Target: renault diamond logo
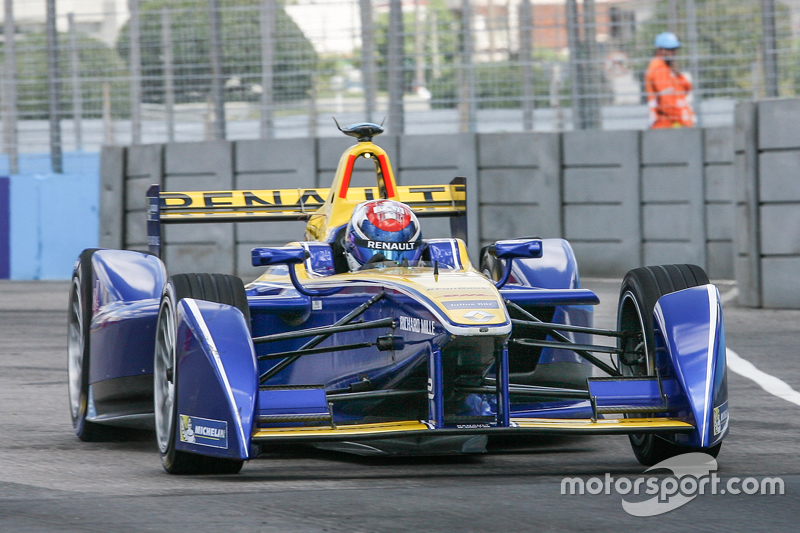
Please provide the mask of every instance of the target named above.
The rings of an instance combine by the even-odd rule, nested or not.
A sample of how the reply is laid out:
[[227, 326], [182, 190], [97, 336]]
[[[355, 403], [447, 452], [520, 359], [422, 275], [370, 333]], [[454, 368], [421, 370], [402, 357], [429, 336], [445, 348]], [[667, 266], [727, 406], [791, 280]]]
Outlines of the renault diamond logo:
[[494, 318], [494, 315], [478, 310], [474, 310], [469, 312], [465, 313], [464, 318], [466, 318], [476, 322], [484, 322]]

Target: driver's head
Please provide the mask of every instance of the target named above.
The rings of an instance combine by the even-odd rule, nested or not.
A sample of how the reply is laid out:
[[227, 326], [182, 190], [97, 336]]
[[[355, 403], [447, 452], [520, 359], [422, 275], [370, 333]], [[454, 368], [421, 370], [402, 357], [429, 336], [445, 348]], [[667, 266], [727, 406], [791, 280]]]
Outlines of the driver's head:
[[347, 227], [344, 245], [345, 253], [350, 270], [357, 270], [369, 261], [393, 261], [401, 265], [415, 265], [419, 259], [422, 251], [422, 236], [419, 222], [416, 216], [408, 206], [400, 202], [382, 199], [364, 202], [357, 206]]

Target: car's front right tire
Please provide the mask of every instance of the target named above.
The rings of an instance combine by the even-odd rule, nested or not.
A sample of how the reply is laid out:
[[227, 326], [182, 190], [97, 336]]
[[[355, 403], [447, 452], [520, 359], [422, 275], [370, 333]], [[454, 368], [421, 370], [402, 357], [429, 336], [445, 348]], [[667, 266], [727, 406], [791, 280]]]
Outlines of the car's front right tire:
[[157, 321], [154, 360], [154, 401], [156, 436], [163, 467], [169, 474], [218, 474], [239, 473], [244, 461], [205, 456], [178, 450], [176, 448], [177, 433], [179, 429], [179, 415], [177, 411], [178, 363], [176, 356], [177, 328], [177, 305], [185, 297], [232, 305], [240, 309], [249, 321], [249, 311], [243, 285], [241, 279], [231, 276], [219, 274], [179, 274], [171, 276], [163, 291]]

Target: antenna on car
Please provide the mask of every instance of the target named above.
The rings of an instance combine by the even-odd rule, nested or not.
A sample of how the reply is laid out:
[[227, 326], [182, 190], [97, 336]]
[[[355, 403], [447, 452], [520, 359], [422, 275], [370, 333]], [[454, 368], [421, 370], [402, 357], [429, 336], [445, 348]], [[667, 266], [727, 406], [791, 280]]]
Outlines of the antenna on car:
[[379, 125], [367, 122], [354, 124], [342, 128], [336, 119], [332, 117], [338, 129], [346, 135], [357, 138], [359, 142], [371, 142], [373, 137], [379, 135], [384, 132], [383, 126], [383, 122]]

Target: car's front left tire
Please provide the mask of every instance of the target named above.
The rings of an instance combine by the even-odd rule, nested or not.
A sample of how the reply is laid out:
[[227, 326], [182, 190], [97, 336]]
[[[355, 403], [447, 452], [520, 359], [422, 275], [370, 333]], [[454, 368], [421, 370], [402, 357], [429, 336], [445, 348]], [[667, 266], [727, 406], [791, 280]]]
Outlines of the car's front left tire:
[[[628, 272], [622, 282], [618, 307], [618, 330], [636, 333], [638, 336], [629, 336], [618, 346], [626, 352], [620, 356], [619, 365], [624, 376], [655, 376], [655, 338], [653, 312], [658, 299], [663, 295], [689, 288], [709, 284], [708, 276], [701, 267], [695, 265], [679, 264], [645, 267], [634, 269]], [[659, 436], [651, 434], [631, 434], [629, 439], [636, 458], [643, 465], [651, 466], [670, 457], [689, 452], [702, 452], [716, 457], [721, 448], [721, 443], [709, 448], [693, 448], [677, 445]], [[632, 353], [639, 354], [635, 358]]]

